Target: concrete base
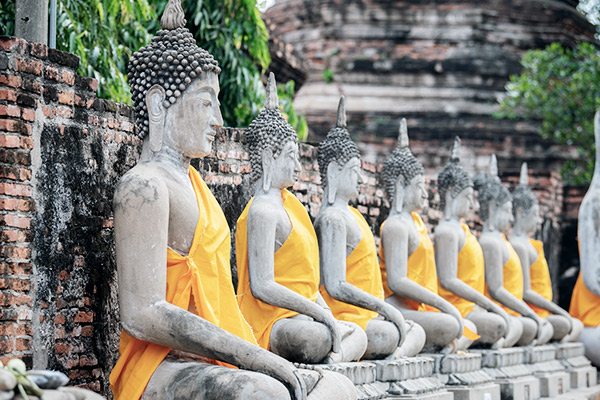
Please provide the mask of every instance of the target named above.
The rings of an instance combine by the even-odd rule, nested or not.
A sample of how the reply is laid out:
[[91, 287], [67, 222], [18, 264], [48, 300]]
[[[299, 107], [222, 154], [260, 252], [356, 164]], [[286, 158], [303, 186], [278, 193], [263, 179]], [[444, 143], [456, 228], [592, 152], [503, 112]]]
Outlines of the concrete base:
[[486, 383], [488, 384], [469, 386], [447, 386], [446, 389], [454, 394], [454, 400], [501, 400], [500, 385], [493, 383]]
[[525, 376], [517, 378], [500, 379], [495, 382], [500, 384], [501, 392], [501, 400], [538, 400], [540, 397], [540, 392], [539, 381], [537, 378], [529, 376]]
[[567, 393], [570, 389], [570, 375], [566, 372], [554, 372], [550, 373], [544, 373], [534, 375], [539, 379], [540, 385], [540, 393], [541, 397], [555, 397]]
[[567, 368], [567, 371], [570, 375], [570, 387], [574, 389], [582, 389], [595, 386], [597, 383], [597, 371], [595, 367], [590, 365], [588, 366], [579, 367], [573, 368]]
[[399, 399], [406, 400], [453, 400], [455, 396], [451, 393], [446, 391], [439, 391], [434, 393], [415, 395], [391, 395], [383, 399], [390, 400], [401, 400]]
[[600, 386], [595, 386], [590, 388], [585, 388], [573, 390], [569, 392], [559, 396], [545, 399], [543, 400], [600, 400]]

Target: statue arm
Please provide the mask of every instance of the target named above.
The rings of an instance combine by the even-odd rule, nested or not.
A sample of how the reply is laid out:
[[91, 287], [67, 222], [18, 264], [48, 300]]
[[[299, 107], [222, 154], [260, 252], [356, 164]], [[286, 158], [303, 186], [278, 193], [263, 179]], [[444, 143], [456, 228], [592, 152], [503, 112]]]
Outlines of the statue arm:
[[396, 325], [400, 334], [400, 345], [404, 342], [406, 329], [405, 321], [401, 313], [397, 309], [374, 296], [351, 284], [346, 281], [346, 226], [342, 219], [329, 216], [324, 216], [318, 220], [318, 234], [320, 251], [321, 269], [323, 274], [325, 287], [329, 295], [339, 301], [377, 312]]
[[382, 229], [381, 245], [383, 245], [386, 259], [386, 267], [388, 286], [392, 292], [396, 295], [429, 305], [451, 315], [456, 318], [459, 323], [460, 328], [458, 337], [462, 336], [464, 322], [460, 313], [453, 305], [438, 295], [425, 288], [408, 278], [407, 274], [408, 248], [408, 229], [404, 226], [402, 221], [397, 220], [393, 221], [388, 220]]
[[555, 314], [562, 315], [568, 318], [570, 324], [571, 322], [571, 318], [567, 311], [564, 310], [554, 303], [548, 300], [531, 289], [531, 279], [530, 268], [534, 261], [531, 260], [529, 249], [522, 243], [518, 239], [510, 242], [518, 255], [521, 262], [523, 277], [523, 300], [529, 303]]
[[248, 220], [248, 264], [250, 288], [254, 297], [273, 306], [283, 308], [309, 316], [327, 326], [331, 332], [334, 344], [333, 351], [339, 353], [340, 339], [336, 322], [330, 311], [320, 306], [316, 303], [276, 282], [274, 276], [274, 247], [276, 231], [276, 222], [272, 217], [272, 206], [260, 203], [255, 200], [249, 209]]
[[600, 202], [600, 195], [594, 196], [594, 192], [590, 188], [583, 201], [579, 211], [578, 228], [578, 235], [580, 247], [580, 259], [582, 279], [587, 289], [596, 295], [600, 296]]
[[119, 284], [120, 310], [123, 329], [134, 338], [228, 363], [246, 369], [265, 373], [283, 382], [297, 399], [303, 399], [305, 395], [304, 383], [296, 375], [296, 370], [291, 363], [216, 326], [200, 317], [166, 301], [166, 271], [169, 213], [168, 191], [163, 183], [150, 179], [136, 179], [134, 191], [128, 187], [118, 187], [115, 195], [114, 210], [116, 253]]

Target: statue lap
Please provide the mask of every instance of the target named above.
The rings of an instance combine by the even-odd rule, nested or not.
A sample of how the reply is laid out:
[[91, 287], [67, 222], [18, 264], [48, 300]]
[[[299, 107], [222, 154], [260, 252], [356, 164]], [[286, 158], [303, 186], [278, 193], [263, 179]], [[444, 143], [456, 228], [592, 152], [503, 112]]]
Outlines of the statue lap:
[[499, 315], [480, 308], [478, 308], [468, 313], [464, 318], [474, 323], [477, 330], [477, 334], [481, 337], [473, 344], [476, 348], [478, 344], [485, 345], [490, 345], [496, 343], [504, 334], [506, 330], [506, 323], [503, 318]]

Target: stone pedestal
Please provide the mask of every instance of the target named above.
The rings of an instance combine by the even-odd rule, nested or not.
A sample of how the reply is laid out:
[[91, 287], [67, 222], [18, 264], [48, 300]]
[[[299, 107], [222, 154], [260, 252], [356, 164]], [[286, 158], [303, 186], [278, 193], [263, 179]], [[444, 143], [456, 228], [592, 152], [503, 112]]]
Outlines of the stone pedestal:
[[534, 375], [539, 379], [540, 385], [540, 395], [543, 397], [555, 397], [563, 394], [569, 391], [571, 386], [570, 381], [570, 374], [566, 372], [562, 363], [556, 359], [556, 347], [553, 345], [544, 345], [542, 346], [529, 346], [525, 347], [525, 360], [526, 364]]
[[492, 377], [481, 370], [482, 362], [482, 355], [475, 353], [469, 353], [465, 354], [452, 354], [448, 355], [438, 354], [423, 354], [434, 359], [434, 371], [440, 381], [444, 384], [446, 389], [453, 394], [455, 400], [500, 400], [500, 386], [493, 381]]
[[319, 365], [320, 368], [340, 373], [349, 378], [355, 385], [359, 393], [358, 400], [392, 399], [421, 400], [430, 399], [453, 400], [453, 394], [444, 389], [444, 385], [439, 381], [434, 373], [434, 360], [427, 357], [411, 357], [393, 361], [382, 360], [378, 361], [365, 361], [354, 363], [343, 363], [327, 365]]
[[556, 358], [564, 367], [566, 372], [570, 374], [570, 387], [573, 389], [579, 389], [597, 386], [597, 372], [596, 368], [592, 366], [590, 361], [584, 356], [585, 351], [583, 343], [577, 342], [575, 343], [567, 343], [555, 344], [556, 354]]
[[481, 355], [481, 360], [482, 370], [492, 378], [494, 382], [500, 385], [501, 397], [502, 400], [536, 400], [540, 398], [540, 384], [539, 379], [534, 376], [529, 368], [524, 365], [525, 360], [525, 349], [521, 348], [507, 348], [509, 349], [487, 350], [483, 350], [475, 349], [470, 351]]

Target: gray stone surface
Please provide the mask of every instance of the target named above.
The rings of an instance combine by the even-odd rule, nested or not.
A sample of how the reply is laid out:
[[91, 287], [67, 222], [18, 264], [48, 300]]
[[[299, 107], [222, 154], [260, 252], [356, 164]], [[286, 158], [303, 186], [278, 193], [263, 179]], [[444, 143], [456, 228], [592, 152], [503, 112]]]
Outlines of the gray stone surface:
[[482, 367], [491, 368], [495, 368], [511, 366], [524, 363], [525, 349], [518, 347], [511, 348], [492, 350], [470, 349], [470, 352], [482, 354]]
[[32, 0], [16, 0], [15, 17], [15, 36], [23, 38], [29, 41], [45, 44], [48, 42], [48, 1]]
[[556, 372], [548, 373], [536, 374], [536, 376], [539, 380], [540, 384], [540, 395], [543, 397], [553, 397], [558, 396], [564, 394], [568, 392], [570, 388], [570, 375], [566, 372]]
[[447, 390], [451, 392], [454, 396], [454, 400], [500, 400], [501, 398], [500, 385], [493, 383], [487, 383], [485, 384], [477, 385], [470, 387], [447, 387]]
[[501, 396], [502, 400], [536, 400], [540, 398], [539, 380], [537, 378], [530, 376], [522, 376], [524, 377], [506, 379], [495, 382], [500, 383], [501, 391]]

